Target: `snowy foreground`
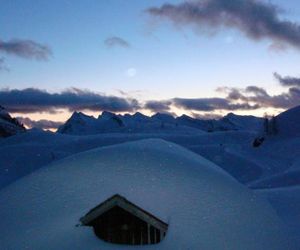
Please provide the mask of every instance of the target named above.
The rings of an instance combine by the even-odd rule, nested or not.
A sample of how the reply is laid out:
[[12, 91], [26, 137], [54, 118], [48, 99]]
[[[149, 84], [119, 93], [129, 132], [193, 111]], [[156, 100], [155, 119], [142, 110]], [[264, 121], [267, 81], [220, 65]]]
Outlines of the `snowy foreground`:
[[[165, 116], [156, 117], [149, 119], [138, 115], [122, 119], [123, 125], [119, 128], [120, 121], [116, 117], [106, 113], [100, 119], [96, 120], [76, 115], [64, 128], [65, 133], [52, 133], [35, 129], [6, 138], [0, 138], [0, 212], [1, 216], [0, 229], [0, 249], [120, 249], [125, 248], [106, 243], [97, 238], [90, 227], [76, 227], [81, 217], [98, 204], [117, 193], [150, 212], [170, 225], [166, 238], [160, 244], [142, 248], [164, 249], [299, 249], [300, 240], [300, 106], [283, 113], [276, 117], [277, 134], [263, 135], [266, 140], [258, 147], [253, 147], [253, 141], [263, 134], [257, 128], [257, 123], [262, 121], [230, 115], [217, 124], [218, 128], [235, 124], [233, 130], [208, 132], [200, 129], [208, 124], [185, 118], [175, 120]], [[101, 133], [84, 134], [84, 130], [89, 132], [97, 122], [103, 127]], [[113, 132], [103, 132], [110, 127], [111, 118], [114, 125]], [[6, 124], [9, 119], [6, 119], [2, 128], [7, 128]], [[156, 119], [163, 119], [163, 124]], [[127, 131], [129, 126], [133, 131]]]
[[118, 246], [104, 242], [96, 238], [91, 228], [75, 226], [87, 211], [114, 194], [120, 194], [167, 222], [169, 226], [166, 238], [157, 245], [143, 247], [151, 249], [296, 249], [286, 233], [285, 227], [270, 204], [254, 192], [244, 187], [217, 166], [204, 158], [172, 143], [155, 139], [135, 142], [100, 148], [66, 158], [41, 169], [25, 177], [3, 189], [0, 194], [1, 212], [1, 249], [65, 249], [133, 249], [134, 247]]

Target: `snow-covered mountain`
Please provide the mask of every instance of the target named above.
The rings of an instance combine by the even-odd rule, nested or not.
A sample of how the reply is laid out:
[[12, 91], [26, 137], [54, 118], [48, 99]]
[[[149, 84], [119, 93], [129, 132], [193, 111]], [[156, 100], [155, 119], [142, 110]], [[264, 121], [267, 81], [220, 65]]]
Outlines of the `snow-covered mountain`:
[[174, 117], [172, 122], [166, 122], [159, 116], [148, 117], [138, 112], [133, 115], [125, 114], [124, 116], [104, 111], [103, 113], [96, 118], [84, 114], [80, 112], [74, 112], [71, 117], [71, 118], [67, 120], [65, 124], [58, 128], [57, 132], [59, 133], [75, 135], [88, 135], [104, 133], [173, 133], [180, 133], [189, 134], [193, 133], [200, 134], [204, 132], [200, 129], [184, 126], [180, 126], [176, 123]]
[[79, 112], [74, 112], [70, 119], [63, 125], [59, 128], [57, 132], [66, 134], [81, 135], [104, 133], [117, 132], [146, 133], [196, 133], [222, 131], [235, 130], [243, 130], [258, 131], [262, 129], [263, 125], [263, 120], [264, 119], [252, 116], [244, 116], [236, 115], [231, 113], [219, 120], [203, 120], [194, 118], [184, 115], [176, 118], [168, 114], [162, 114], [158, 113], [150, 117], [142, 114], [138, 112], [133, 115], [128, 114], [122, 115], [118, 115], [108, 112], [103, 112], [97, 119]]
[[12, 118], [8, 112], [1, 106], [0, 107], [0, 137], [8, 137], [12, 135], [14, 135], [21, 132], [24, 132], [25, 130], [24, 126], [18, 122], [19, 121], [15, 118]]
[[121, 132], [124, 126], [121, 120], [117, 116], [112, 113], [107, 112], [103, 112], [101, 116], [97, 119], [92, 116], [88, 116], [80, 112], [74, 112], [64, 125], [61, 126], [58, 130], [59, 133], [72, 134], [82, 135], [91, 134], [95, 134], [109, 132]]
[[240, 130], [259, 131], [263, 129], [263, 124], [264, 118], [257, 117], [253, 116], [247, 116], [237, 115], [233, 113], [228, 114], [218, 121], [219, 122], [220, 130]]

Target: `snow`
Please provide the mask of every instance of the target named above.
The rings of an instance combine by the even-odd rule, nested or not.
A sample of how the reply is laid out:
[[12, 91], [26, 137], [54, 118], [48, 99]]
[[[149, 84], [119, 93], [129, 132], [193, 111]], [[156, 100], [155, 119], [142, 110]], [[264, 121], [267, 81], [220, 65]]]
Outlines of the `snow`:
[[288, 227], [287, 233], [295, 240], [297, 245], [300, 246], [300, 233], [299, 229], [300, 221], [300, 212], [299, 214], [300, 208], [300, 186], [291, 186], [289, 187], [279, 188], [267, 189], [257, 190], [256, 193], [262, 195], [269, 200], [271, 204], [275, 209], [277, 213], [283, 220]]
[[259, 180], [257, 181], [250, 186], [253, 188], [268, 188], [285, 187], [299, 185], [300, 181], [300, 169], [296, 170], [287, 171], [261, 180]]
[[276, 117], [276, 121], [278, 128], [279, 134], [285, 136], [300, 136], [300, 106], [298, 106], [284, 112], [280, 114]]
[[2, 249], [133, 249], [141, 247], [116, 246], [112, 244], [108, 244], [97, 238], [89, 227], [76, 227], [80, 217], [97, 205], [111, 196], [117, 193], [170, 224], [166, 238], [157, 245], [142, 247], [146, 249], [270, 249], [296, 249], [287, 237], [285, 229], [279, 218], [269, 203], [259, 195], [240, 184], [215, 164], [198, 155], [172, 143], [157, 139], [150, 139], [104, 147], [73, 155], [42, 168], [8, 186], [0, 191], [0, 212], [2, 216], [0, 226], [0, 244]]
[[[289, 249], [280, 235], [287, 233], [300, 245], [299, 227], [300, 167], [300, 106], [276, 116], [277, 135], [265, 135], [265, 140], [259, 148], [252, 147], [253, 140], [261, 135], [260, 127], [263, 123], [261, 118], [230, 114], [219, 120], [202, 120], [189, 117], [185, 115], [175, 118], [167, 114], [157, 114], [149, 117], [139, 113], [132, 115], [118, 115], [105, 111], [97, 118], [75, 112], [65, 126], [69, 124], [64, 133], [56, 133], [33, 129], [5, 138], [0, 138], [0, 212], [2, 216], [0, 243], [1, 249], [43, 249], [43, 245], [49, 245], [49, 249], [117, 249], [93, 236], [91, 228], [75, 227], [80, 217], [113, 194], [119, 193], [170, 224], [170, 231], [166, 239], [151, 249], [200, 249], [241, 249], [270, 249], [274, 240], [278, 240], [274, 249]], [[8, 113], [0, 107], [0, 124], [11, 124]], [[34, 242], [30, 242], [35, 234], [40, 235]], [[254, 242], [257, 236], [262, 248]], [[285, 227], [281, 226], [278, 220], [282, 220]], [[275, 223], [273, 229], [268, 228]], [[187, 149], [176, 146], [175, 143]], [[182, 245], [178, 245], [179, 238]]]
[[[230, 147], [243, 144], [250, 145], [255, 134], [243, 131], [235, 131], [208, 133], [197, 135], [174, 134], [170, 133], [165, 134], [159, 133], [113, 133], [83, 136], [78, 136], [47, 132], [34, 129], [25, 133], [7, 138], [0, 143], [0, 188], [35, 170], [52, 162], [61, 159], [70, 155], [102, 146], [111, 145], [124, 142], [150, 138], [159, 138], [176, 143], [191, 149], [200, 145], [206, 145], [207, 148], [214, 147], [218, 148], [223, 147]], [[225, 155], [223, 159], [224, 164], [220, 164], [224, 169], [228, 169], [233, 161]], [[218, 164], [220, 163], [213, 158], [209, 158], [209, 153], [203, 155], [214, 161]], [[246, 176], [240, 180], [245, 180], [253, 179]], [[235, 175], [232, 171], [231, 174], [239, 179], [239, 174]], [[235, 172], [239, 173], [241, 171], [233, 169]]]
[[263, 171], [263, 167], [258, 164], [253, 160], [244, 156], [239, 154], [241, 150], [230, 150], [227, 145], [209, 145], [202, 145], [192, 146], [188, 148], [198, 154], [203, 156], [208, 159], [212, 161], [222, 168], [227, 172], [237, 179], [240, 183], [247, 183], [256, 180], [261, 177]]

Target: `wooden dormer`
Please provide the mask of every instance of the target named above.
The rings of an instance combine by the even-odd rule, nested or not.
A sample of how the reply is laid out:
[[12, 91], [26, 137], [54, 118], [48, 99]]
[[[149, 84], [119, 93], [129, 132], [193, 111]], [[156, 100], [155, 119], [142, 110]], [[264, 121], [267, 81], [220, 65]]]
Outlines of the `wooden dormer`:
[[165, 236], [169, 225], [150, 213], [139, 207], [120, 195], [116, 194], [89, 211], [85, 216], [80, 219], [82, 225], [93, 227], [95, 234], [101, 239], [105, 241], [117, 244], [142, 245], [159, 243]]

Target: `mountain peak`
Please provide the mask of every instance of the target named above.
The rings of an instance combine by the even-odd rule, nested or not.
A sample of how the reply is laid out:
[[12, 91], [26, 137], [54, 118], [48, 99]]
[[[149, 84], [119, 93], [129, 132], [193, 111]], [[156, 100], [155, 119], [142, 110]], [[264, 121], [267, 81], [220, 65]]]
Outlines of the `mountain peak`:
[[109, 119], [116, 116], [117, 115], [113, 113], [108, 111], [103, 111], [101, 115], [98, 116], [98, 120], [99, 118], [104, 119]]

